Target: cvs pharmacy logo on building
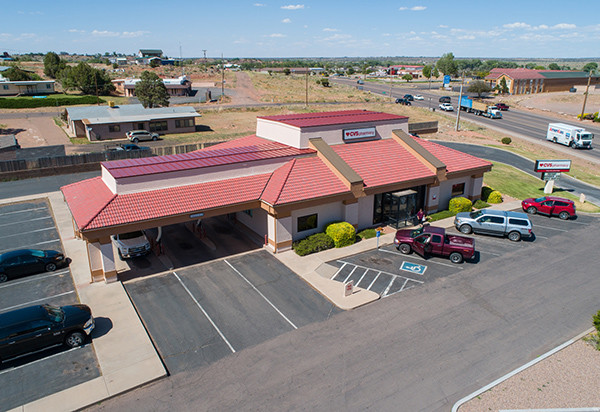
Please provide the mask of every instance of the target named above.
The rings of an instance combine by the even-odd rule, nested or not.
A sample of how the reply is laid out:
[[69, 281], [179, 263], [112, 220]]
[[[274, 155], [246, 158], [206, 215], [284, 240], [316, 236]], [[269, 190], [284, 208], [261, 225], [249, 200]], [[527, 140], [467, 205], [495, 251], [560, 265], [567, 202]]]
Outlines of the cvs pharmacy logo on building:
[[370, 138], [376, 137], [376, 127], [369, 127], [371, 128], [351, 129], [343, 130], [343, 140], [352, 140]]

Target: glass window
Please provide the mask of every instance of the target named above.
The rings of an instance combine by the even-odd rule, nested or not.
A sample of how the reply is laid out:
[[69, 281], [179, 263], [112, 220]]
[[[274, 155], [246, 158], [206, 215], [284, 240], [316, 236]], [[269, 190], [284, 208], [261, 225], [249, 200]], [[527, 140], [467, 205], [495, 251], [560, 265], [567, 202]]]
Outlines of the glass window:
[[430, 237], [430, 234], [423, 234], [423, 235], [416, 238], [415, 241], [421, 244], [423, 244], [427, 243]]
[[46, 88], [49, 89], [51, 89], [51, 85], [50, 84], [46, 84]]
[[136, 129], [138, 130], [145, 129], [144, 124], [145, 123], [137, 123], [137, 125]]
[[7, 85], [3, 85], [3, 89], [6, 90], [10, 89], [9, 88], [9, 86]]
[[157, 122], [150, 122], [149, 127], [151, 132], [156, 132], [169, 130], [168, 129], [167, 121], [159, 121]]
[[181, 128], [190, 127], [194, 126], [193, 120], [191, 119], [179, 119], [175, 121], [175, 127], [177, 128]]
[[509, 220], [509, 224], [521, 226], [525, 226], [525, 227], [529, 226], [529, 222], [527, 220], [511, 218]]
[[113, 133], [116, 132], [120, 132], [120, 125], [109, 125], [109, 132]]
[[317, 228], [318, 224], [318, 221], [317, 214], [311, 214], [313, 215], [301, 216], [303, 217], [298, 217], [297, 222], [298, 228], [298, 232], [309, 230]]
[[451, 194], [454, 198], [454, 196], [458, 196], [464, 194], [465, 184], [466, 183], [461, 183], [459, 184], [454, 184], [452, 187], [452, 192]]
[[249, 216], [252, 217], [253, 215], [253, 211], [250, 209], [242, 211]]
[[503, 224], [504, 222], [504, 217], [496, 216], [490, 216], [489, 219], [490, 223]]
[[432, 238], [432, 242], [435, 243], [442, 243], [442, 237], [439, 235], [433, 235]]

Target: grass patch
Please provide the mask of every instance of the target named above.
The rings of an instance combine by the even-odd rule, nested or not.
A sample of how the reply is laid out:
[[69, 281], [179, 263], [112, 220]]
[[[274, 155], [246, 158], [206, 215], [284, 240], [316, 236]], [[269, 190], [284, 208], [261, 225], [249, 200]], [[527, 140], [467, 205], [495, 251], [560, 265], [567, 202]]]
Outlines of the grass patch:
[[[493, 170], [484, 175], [484, 183], [505, 195], [521, 200], [531, 197], [535, 198], [544, 196], [544, 182], [513, 167], [501, 163], [493, 162]], [[553, 195], [570, 199], [575, 201], [576, 209], [585, 212], [596, 213], [600, 213], [600, 207], [588, 202], [584, 203], [579, 202], [579, 197], [572, 194], [564, 189], [560, 188], [560, 180], [555, 186]]]
[[376, 229], [372, 228], [368, 228], [370, 229], [361, 230], [363, 231], [357, 233], [357, 236], [361, 238], [362, 239], [367, 239], [376, 237]]

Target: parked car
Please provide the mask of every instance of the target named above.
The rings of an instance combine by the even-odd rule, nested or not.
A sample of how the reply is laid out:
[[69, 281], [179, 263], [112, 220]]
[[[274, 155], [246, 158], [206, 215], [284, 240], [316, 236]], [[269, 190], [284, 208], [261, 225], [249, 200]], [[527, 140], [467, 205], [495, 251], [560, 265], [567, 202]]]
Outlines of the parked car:
[[139, 141], [146, 141], [151, 140], [155, 141], [158, 140], [159, 136], [157, 133], [152, 133], [145, 130], [132, 130], [134, 131], [130, 131], [126, 132], [126, 135], [127, 139], [134, 143], [136, 143]]
[[414, 100], [424, 100], [424, 97], [421, 95], [415, 95], [413, 96]]
[[414, 99], [413, 95], [409, 94], [405, 94], [404, 96], [404, 100], [405, 99], [409, 101], [414, 101]]
[[526, 214], [518, 212], [489, 209], [482, 209], [474, 212], [461, 212], [456, 215], [454, 222], [455, 227], [461, 232], [467, 234], [474, 232], [479, 233], [500, 236], [508, 236], [509, 240], [514, 241], [519, 241], [523, 237], [532, 237], [532, 224]]
[[557, 216], [561, 219], [566, 220], [576, 216], [576, 208], [574, 202], [571, 200], [558, 197], [546, 196], [535, 199], [529, 198], [522, 201], [522, 209], [528, 213], [533, 214], [539, 213], [551, 216]]
[[146, 150], [150, 150], [150, 147], [143, 146], [139, 146], [135, 144], [122, 144], [108, 150], [111, 151], [133, 151]]
[[358, 79], [360, 80], [357, 80], [357, 84], [362, 84], [360, 85], [364, 84], [364, 81], [362, 79]]
[[449, 103], [443, 103], [439, 105], [439, 107], [440, 109], [446, 111], [452, 111], [454, 110], [453, 106]]
[[72, 261], [68, 258], [65, 258], [64, 254], [60, 252], [52, 250], [20, 249], [0, 254], [0, 283], [4, 282], [8, 280], [41, 272], [49, 272], [54, 271], [58, 268], [68, 265]]
[[499, 102], [501, 103], [496, 103], [495, 106], [500, 110], [505, 111], [509, 110], [509, 106], [507, 104], [503, 103]]
[[95, 322], [90, 309], [87, 305], [80, 304], [58, 307], [45, 304], [27, 307], [0, 314], [0, 362], [53, 345], [63, 344], [71, 348], [77, 347], [82, 345], [95, 326]]
[[143, 256], [149, 253], [151, 248], [151, 245], [143, 231], [136, 231], [132, 232], [120, 234], [111, 237], [117, 247], [119, 258], [122, 260], [133, 257]]
[[465, 260], [470, 260], [473, 256], [475, 252], [474, 243], [474, 239], [468, 237], [457, 235], [447, 234], [444, 228], [429, 226], [425, 226], [414, 230], [406, 229], [398, 230], [394, 239], [394, 243], [399, 251], [404, 254], [408, 254], [414, 251], [418, 254], [424, 257], [428, 255], [435, 255], [447, 257], [454, 263], [461, 263]]
[[411, 105], [411, 102], [408, 100], [404, 98], [397, 98], [395, 101], [396, 104], [407, 105]]
[[448, 96], [443, 96], [439, 98], [439, 102], [442, 103], [451, 103], [451, 98]]

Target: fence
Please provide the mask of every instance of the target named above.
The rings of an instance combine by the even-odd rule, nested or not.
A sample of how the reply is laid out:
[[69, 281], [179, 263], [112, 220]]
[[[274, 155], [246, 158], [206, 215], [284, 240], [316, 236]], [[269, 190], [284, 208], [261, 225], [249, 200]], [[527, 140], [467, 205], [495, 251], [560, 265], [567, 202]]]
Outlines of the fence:
[[432, 121], [428, 122], [408, 123], [409, 134], [419, 134], [436, 133], [438, 130], [438, 121]]

